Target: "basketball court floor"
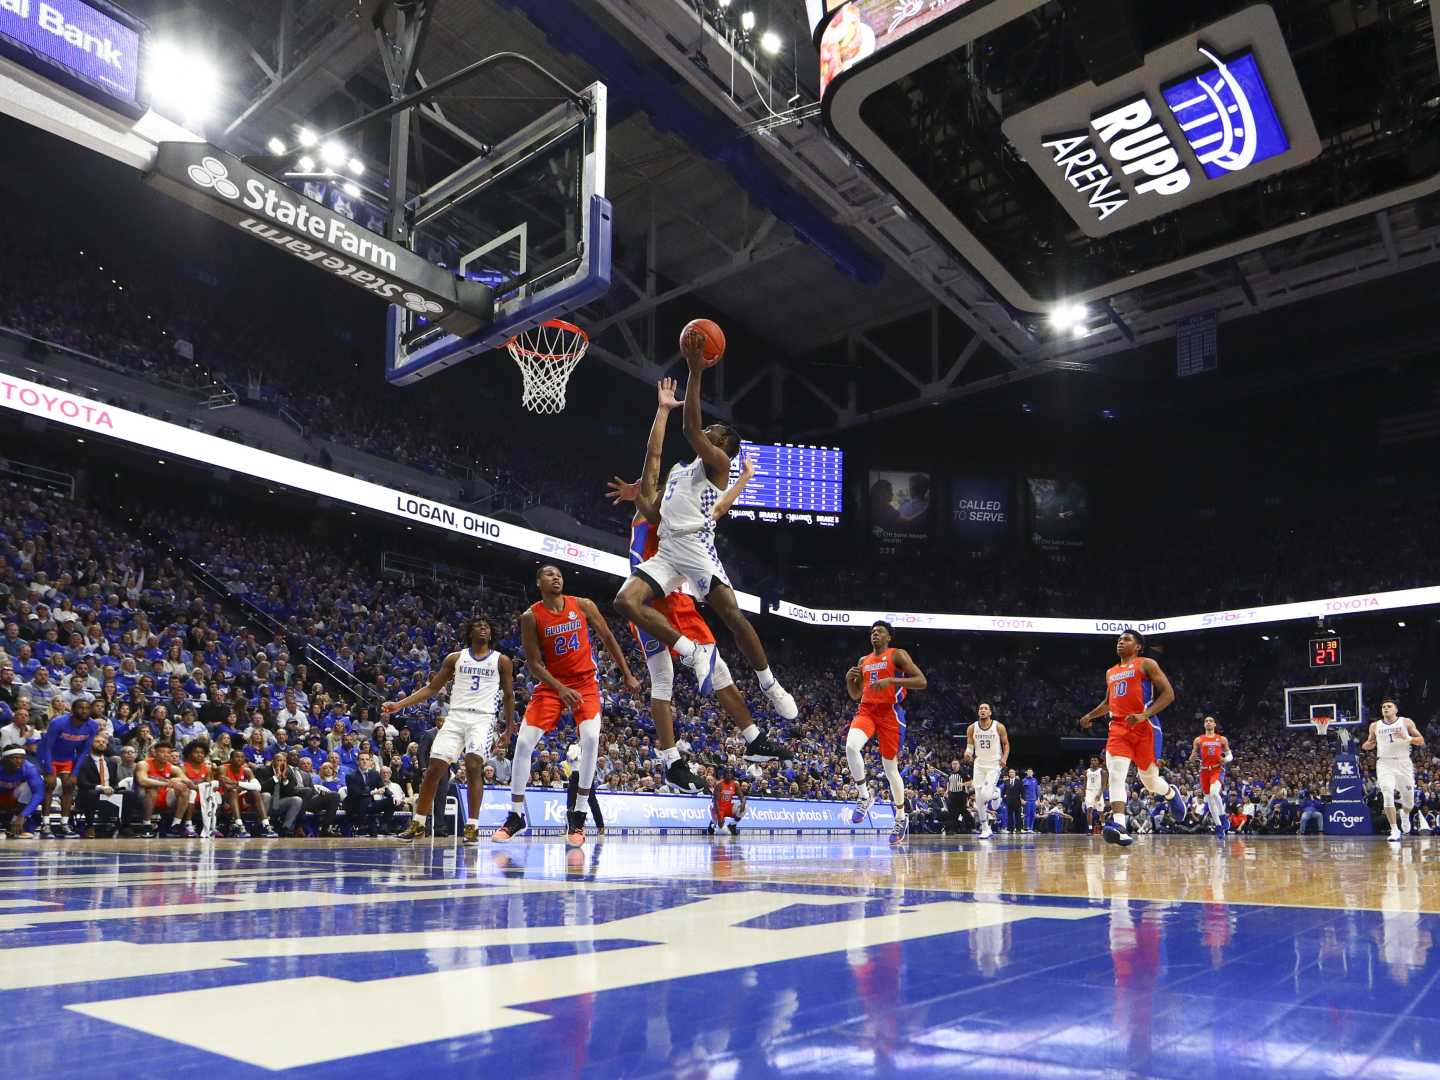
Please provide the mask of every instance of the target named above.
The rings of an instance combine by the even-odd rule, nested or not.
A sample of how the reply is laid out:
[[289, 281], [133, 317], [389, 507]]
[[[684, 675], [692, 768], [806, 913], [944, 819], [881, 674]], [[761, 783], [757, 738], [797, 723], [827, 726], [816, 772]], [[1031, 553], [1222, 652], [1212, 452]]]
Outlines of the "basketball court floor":
[[0, 846], [0, 1058], [11, 1076], [355, 1076], [680, 1077], [964, 1075], [1004, 1077], [1427, 1077], [1440, 1075], [1439, 840], [1149, 838], [1122, 852], [1085, 837], [1027, 837], [993, 843], [917, 838], [898, 851], [879, 838], [738, 838], [612, 837], [570, 854], [554, 837], [461, 850], [443, 841], [411, 847], [392, 842], [8, 842]]

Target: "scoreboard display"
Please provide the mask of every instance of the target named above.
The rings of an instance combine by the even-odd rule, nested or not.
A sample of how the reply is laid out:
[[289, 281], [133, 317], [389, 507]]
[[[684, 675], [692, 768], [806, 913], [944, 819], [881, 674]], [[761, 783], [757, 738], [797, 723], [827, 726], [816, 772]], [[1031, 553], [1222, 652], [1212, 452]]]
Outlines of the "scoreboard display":
[[[788, 444], [758, 444], [742, 441], [742, 455], [755, 462], [755, 473], [744, 493], [737, 500], [730, 516], [773, 524], [797, 524], [835, 527], [841, 520], [844, 475], [843, 450], [834, 448]], [[739, 476], [740, 464], [737, 458], [732, 464], [730, 480], [734, 482]]]
[[1342, 662], [1341, 639], [1333, 636], [1309, 640], [1309, 646], [1310, 668], [1327, 668], [1340, 666]]

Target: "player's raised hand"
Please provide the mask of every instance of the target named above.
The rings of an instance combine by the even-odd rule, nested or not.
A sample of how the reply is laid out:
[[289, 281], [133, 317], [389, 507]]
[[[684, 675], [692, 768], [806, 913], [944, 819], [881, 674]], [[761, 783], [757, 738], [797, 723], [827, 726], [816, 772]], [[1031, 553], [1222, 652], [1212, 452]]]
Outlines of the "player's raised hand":
[[739, 481], [742, 483], [748, 483], [754, 476], [756, 472], [756, 466], [754, 458], [749, 455], [741, 456]]
[[640, 488], [639, 482], [626, 482], [616, 475], [607, 484], [607, 495], [613, 503], [617, 505], [624, 502], [633, 502], [637, 499]]
[[399, 711], [399, 706], [398, 702], [392, 701], [386, 701], [381, 704], [380, 709], [382, 715], [391, 715]]
[[[679, 407], [683, 404], [683, 400], [677, 396], [678, 382], [672, 378], [663, 378], [657, 384], [657, 391], [658, 407], [669, 411]], [[703, 339], [696, 335], [692, 336], [703, 343]]]
[[681, 337], [680, 348], [681, 355], [692, 374], [703, 370], [705, 338], [703, 334], [697, 331], [693, 331]]

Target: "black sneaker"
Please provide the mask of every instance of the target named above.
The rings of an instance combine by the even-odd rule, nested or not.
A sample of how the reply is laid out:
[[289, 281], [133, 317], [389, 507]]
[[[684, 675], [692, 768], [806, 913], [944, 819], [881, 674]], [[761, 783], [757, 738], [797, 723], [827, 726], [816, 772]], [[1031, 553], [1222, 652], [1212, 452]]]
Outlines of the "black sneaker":
[[738, 825], [733, 822], [728, 826], [729, 831], [733, 837], [738, 835]]
[[519, 812], [511, 811], [502, 825], [491, 837], [492, 842], [499, 843], [507, 842], [515, 836], [526, 829], [527, 825], [524, 817]]
[[704, 780], [693, 771], [689, 763], [683, 759], [678, 759], [667, 768], [666, 775], [666, 782], [683, 792], [698, 792], [704, 790]]
[[52, 836], [59, 838], [70, 838], [71, 834], [70, 830], [62, 821], [57, 821], [51, 824], [50, 829]]
[[767, 734], [761, 733], [757, 738], [747, 745], [744, 756], [746, 761], [757, 762], [762, 762], [774, 760], [787, 760], [792, 759], [794, 755], [787, 747], [768, 738]]

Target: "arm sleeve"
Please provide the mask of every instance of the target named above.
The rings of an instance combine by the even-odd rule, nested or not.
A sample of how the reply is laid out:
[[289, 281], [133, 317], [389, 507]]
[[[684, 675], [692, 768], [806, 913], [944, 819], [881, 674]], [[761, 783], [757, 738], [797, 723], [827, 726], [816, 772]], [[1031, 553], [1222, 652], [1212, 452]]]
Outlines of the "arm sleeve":
[[30, 797], [23, 813], [26, 818], [30, 817], [39, 807], [44, 797], [44, 781], [41, 772], [34, 765], [27, 762], [24, 771], [30, 791]]
[[53, 754], [53, 748], [52, 744], [58, 732], [58, 725], [52, 723], [44, 732], [38, 745], [37, 755], [39, 768], [42, 774], [50, 772]]

